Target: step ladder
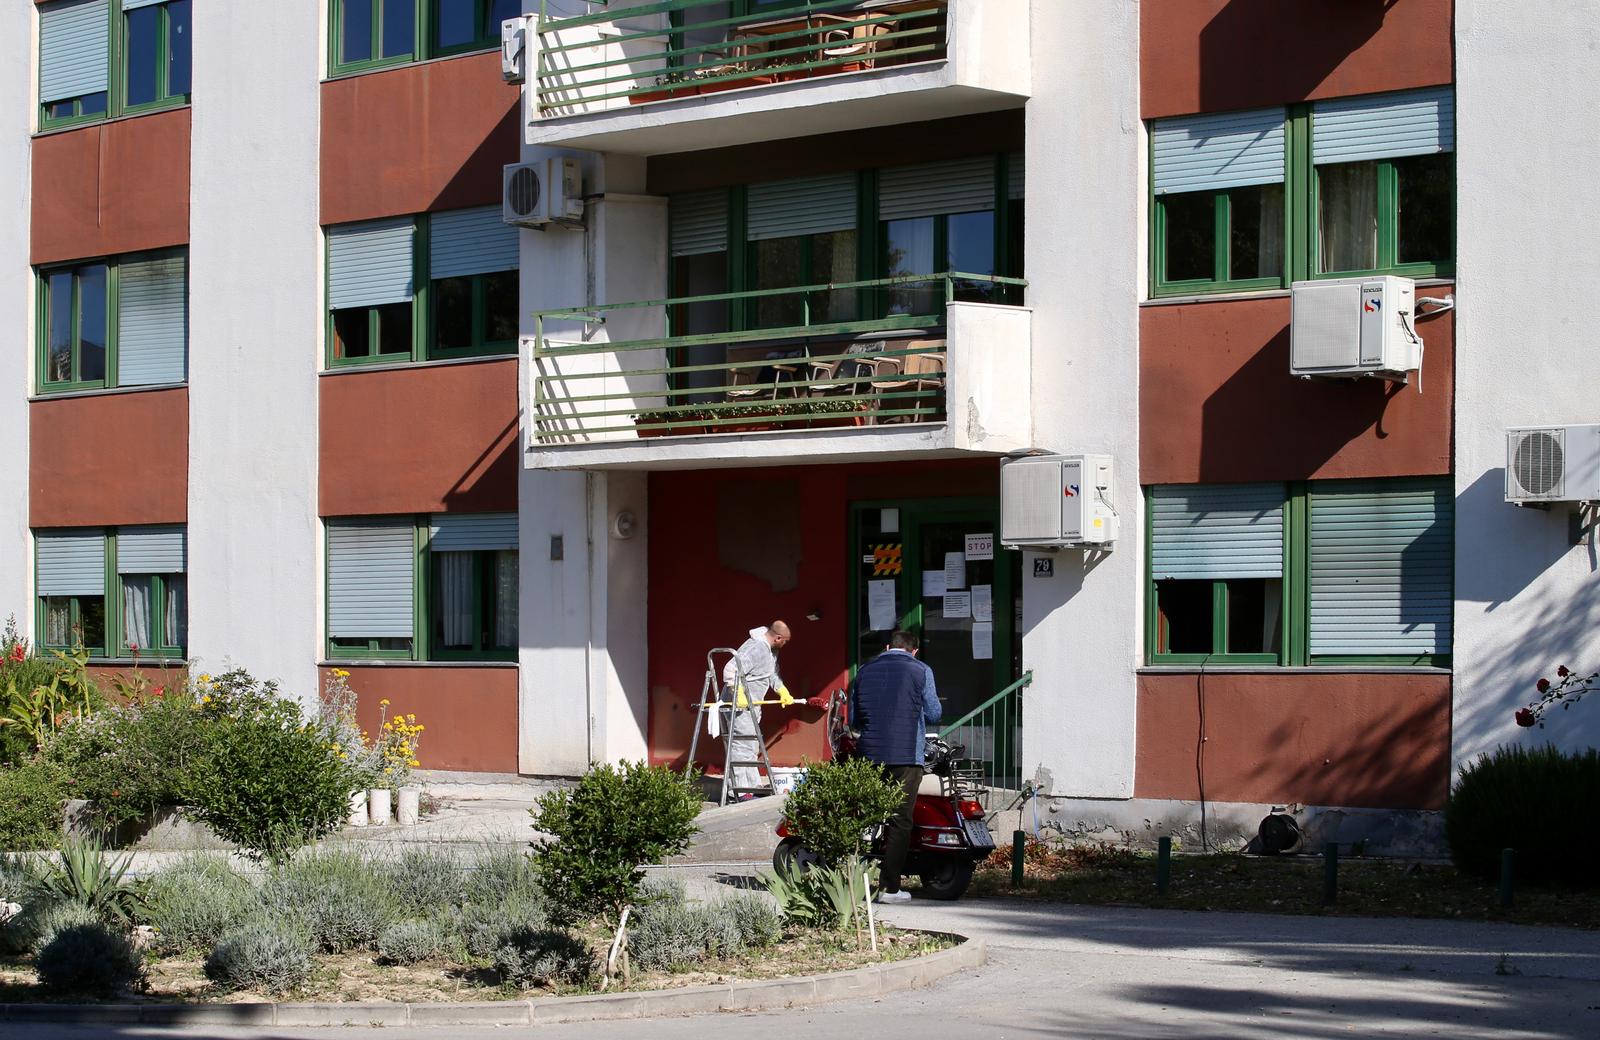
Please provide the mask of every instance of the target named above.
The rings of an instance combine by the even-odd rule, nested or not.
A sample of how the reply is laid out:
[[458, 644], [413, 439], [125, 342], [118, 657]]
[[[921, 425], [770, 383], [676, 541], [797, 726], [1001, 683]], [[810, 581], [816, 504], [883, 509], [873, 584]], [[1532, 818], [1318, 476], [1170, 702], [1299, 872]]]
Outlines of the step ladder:
[[[748, 689], [735, 649], [724, 647], [711, 649], [706, 656], [706, 670], [699, 702], [697, 706], [686, 769], [694, 769], [702, 730], [710, 730], [712, 739], [721, 738], [724, 743], [724, 760], [721, 790], [718, 805], [727, 805], [742, 794], [775, 795], [776, 791], [764, 740], [759, 729], [753, 738], [759, 757], [754, 759], [736, 758], [732, 726], [737, 713], [734, 691], [741, 687]], [[723, 656], [730, 659], [734, 673], [734, 685], [724, 691], [715, 659]], [[734, 783], [735, 768], [755, 768], [762, 783], [756, 786], [739, 786]], [[778, 700], [749, 701], [751, 707], [780, 704]]]

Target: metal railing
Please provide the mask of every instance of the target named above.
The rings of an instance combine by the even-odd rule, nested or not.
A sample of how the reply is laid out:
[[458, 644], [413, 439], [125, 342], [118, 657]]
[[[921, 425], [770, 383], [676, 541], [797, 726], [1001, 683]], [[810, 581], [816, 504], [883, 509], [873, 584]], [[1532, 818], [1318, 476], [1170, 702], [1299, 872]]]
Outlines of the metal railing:
[[[542, 0], [538, 23], [539, 47], [534, 81], [538, 111], [579, 111], [613, 102], [641, 103], [751, 86], [942, 59], [946, 53], [947, 0], [800, 0], [768, 5], [737, 15], [738, 0], [661, 0], [605, 9], [578, 16], [551, 17], [547, 0]], [[687, 15], [697, 10], [705, 17], [691, 21]]]
[[980, 764], [984, 787], [1017, 790], [1021, 782], [1022, 692], [1033, 681], [1033, 673], [1029, 672], [959, 719], [945, 726], [939, 734], [948, 743], [965, 745], [964, 757]]
[[[950, 272], [599, 305], [588, 309], [535, 311], [532, 359], [534, 439], [547, 444], [632, 431], [639, 437], [938, 421], [944, 418], [946, 368], [945, 309], [951, 301], [1020, 302], [1024, 279]], [[698, 308], [703, 323], [707, 305], [720, 305], [717, 324], [743, 325], [733, 330], [674, 335], [674, 327], [689, 324], [689, 308]], [[615, 341], [587, 341], [590, 330], [609, 324], [661, 328], [662, 334]], [[581, 323], [585, 332], [577, 342], [552, 339], [547, 325]], [[861, 313], [882, 314], [865, 320], [847, 316]]]

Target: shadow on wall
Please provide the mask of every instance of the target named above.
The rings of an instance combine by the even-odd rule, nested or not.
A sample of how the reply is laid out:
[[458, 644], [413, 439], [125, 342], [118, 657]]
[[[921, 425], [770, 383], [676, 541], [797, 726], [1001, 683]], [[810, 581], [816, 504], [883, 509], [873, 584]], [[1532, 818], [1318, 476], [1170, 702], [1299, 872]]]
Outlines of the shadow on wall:
[[1296, 60], [1276, 60], [1272, 65], [1281, 81], [1277, 95], [1287, 99], [1306, 99], [1350, 55], [1379, 33], [1388, 10], [1399, 0], [1253, 0], [1230, 0], [1200, 33], [1200, 104], [1204, 112], [1243, 108], [1259, 95], [1260, 64], [1245, 59], [1251, 51], [1292, 53]]
[[1382, 423], [1389, 402], [1406, 389], [1405, 385], [1372, 379], [1330, 382], [1290, 378], [1290, 328], [1286, 325], [1242, 364], [1202, 405], [1199, 474], [1200, 482], [1248, 481], [1315, 473], [1363, 433], [1374, 428], [1380, 441], [1390, 436]]
[[518, 478], [518, 444], [520, 425], [518, 417], [514, 419], [497, 434], [445, 493], [442, 497], [447, 512], [460, 511], [464, 512], [481, 511], [486, 490], [491, 497], [500, 497], [504, 488], [510, 488], [514, 499]]
[[497, 203], [500, 199], [504, 165], [520, 161], [520, 99], [513, 99], [505, 114], [453, 174], [426, 209], [430, 212], [479, 206]]
[[[1457, 663], [1458, 689], [1454, 741], [1458, 763], [1503, 744], [1553, 744], [1570, 751], [1600, 745], [1600, 700], [1592, 699], [1548, 715], [1546, 729], [1521, 730], [1513, 724], [1513, 711], [1537, 699], [1536, 682], [1562, 664], [1586, 673], [1600, 668], [1600, 595], [1577, 582], [1600, 580], [1592, 536], [1582, 548], [1569, 542], [1567, 508], [1559, 504], [1548, 511], [1514, 506], [1503, 502], [1504, 470], [1499, 468], [1484, 473], [1458, 498], [1457, 515], [1472, 524], [1473, 540], [1458, 538], [1457, 607], [1464, 614], [1482, 613], [1458, 628], [1472, 632], [1478, 646], [1467, 670]], [[1585, 567], [1556, 584], [1559, 591], [1540, 590], [1537, 583], [1572, 554], [1585, 554]]]

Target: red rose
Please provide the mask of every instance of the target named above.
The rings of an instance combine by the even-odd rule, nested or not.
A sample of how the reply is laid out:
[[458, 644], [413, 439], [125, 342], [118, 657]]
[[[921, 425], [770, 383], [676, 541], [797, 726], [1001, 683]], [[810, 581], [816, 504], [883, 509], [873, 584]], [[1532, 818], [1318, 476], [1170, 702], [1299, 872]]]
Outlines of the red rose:
[[1517, 725], [1526, 728], [1531, 727], [1536, 723], [1536, 718], [1531, 709], [1526, 707], [1516, 710], [1514, 717]]
[[1569, 669], [1564, 665], [1558, 667], [1557, 671], [1558, 677], [1565, 678], [1570, 674]]
[[1547, 691], [1551, 685], [1548, 679], [1544, 678], [1540, 678], [1536, 684], [1536, 687], [1539, 692], [1543, 693]]

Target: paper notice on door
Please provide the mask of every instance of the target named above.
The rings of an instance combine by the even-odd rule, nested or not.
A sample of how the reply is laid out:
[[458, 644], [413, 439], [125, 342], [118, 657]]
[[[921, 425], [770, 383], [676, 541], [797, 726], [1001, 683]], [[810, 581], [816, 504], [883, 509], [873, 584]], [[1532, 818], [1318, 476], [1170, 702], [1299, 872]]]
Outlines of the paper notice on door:
[[943, 608], [943, 617], [948, 619], [953, 618], [969, 618], [972, 614], [971, 594], [965, 591], [959, 592], [947, 591], [944, 597]]
[[966, 588], [967, 583], [966, 572], [966, 561], [964, 552], [946, 552], [944, 570], [946, 591]]
[[992, 533], [980, 533], [978, 534], [966, 534], [965, 539], [965, 557], [969, 560], [992, 560], [994, 556], [994, 538]]
[[970, 591], [971, 595], [971, 617], [978, 622], [993, 622], [993, 602], [991, 585], [973, 585]]
[[883, 534], [899, 533], [899, 516], [900, 512], [898, 508], [882, 508], [880, 512], [880, 529]]
[[939, 598], [946, 595], [945, 572], [936, 570], [922, 572], [922, 594], [924, 598]]
[[971, 634], [973, 660], [989, 660], [993, 658], [993, 624], [986, 622], [973, 623]]
[[896, 582], [892, 580], [875, 580], [868, 583], [868, 600], [869, 628], [874, 631], [893, 631], [897, 626], [895, 603]]

